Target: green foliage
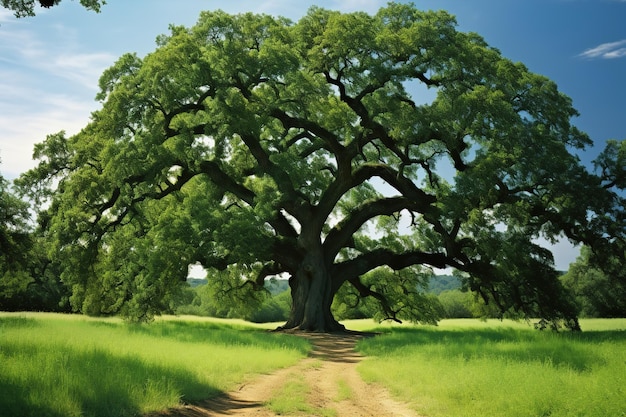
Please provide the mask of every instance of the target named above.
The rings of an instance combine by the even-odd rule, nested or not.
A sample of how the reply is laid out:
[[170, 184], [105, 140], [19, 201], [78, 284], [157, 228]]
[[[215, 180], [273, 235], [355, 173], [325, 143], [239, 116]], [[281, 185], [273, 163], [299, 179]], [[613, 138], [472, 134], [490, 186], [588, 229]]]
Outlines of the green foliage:
[[134, 416], [178, 406], [183, 401], [198, 401], [212, 397], [231, 389], [252, 374], [266, 373], [292, 364], [303, 357], [310, 347], [305, 339], [257, 330], [251, 327], [203, 321], [162, 320], [148, 326], [123, 324], [116, 320], [89, 320], [76, 316], [40, 315], [0, 315], [0, 409], [5, 417], [68, 416]]
[[30, 223], [29, 205], [12, 192], [9, 182], [0, 175], [0, 310], [11, 311], [30, 309], [53, 311], [59, 310], [65, 294], [63, 286], [54, 275], [53, 267], [44, 252], [44, 243], [40, 237], [35, 236]]
[[[269, 294], [261, 299], [258, 304], [251, 308], [248, 304], [250, 300], [246, 296], [236, 301], [215, 293], [220, 289], [209, 285], [201, 285], [196, 288], [186, 288], [175, 306], [175, 312], [178, 314], [225, 318], [240, 318], [259, 323], [277, 322], [287, 320], [291, 307], [291, 295], [288, 287], [284, 288], [280, 279], [279, 284], [272, 282], [266, 282], [266, 287]], [[258, 298], [259, 294], [254, 292], [252, 295]], [[237, 291], [235, 294], [242, 295]]]
[[442, 305], [445, 311], [445, 318], [471, 318], [475, 317], [474, 313], [472, 309], [474, 302], [474, 298], [472, 294], [467, 292], [463, 292], [459, 290], [447, 290], [439, 294], [438, 298]]
[[589, 247], [583, 247], [577, 261], [571, 265], [569, 271], [561, 279], [564, 285], [573, 294], [582, 317], [626, 317], [626, 281], [623, 269], [623, 259], [613, 259], [605, 260], [603, 267], [593, 264], [593, 255]]
[[[623, 181], [623, 146], [613, 141], [598, 160], [600, 174], [589, 173], [572, 151], [590, 145], [590, 139], [570, 123], [577, 112], [553, 82], [504, 57], [476, 34], [457, 32], [455, 18], [446, 12], [420, 11], [410, 4], [389, 3], [375, 14], [337, 12], [314, 7], [298, 22], [265, 15], [203, 12], [193, 27], [174, 26], [157, 41], [157, 50], [143, 57], [127, 53], [101, 75], [97, 98], [103, 105], [79, 133], [69, 138], [62, 132], [52, 135], [34, 149], [40, 164], [19, 180], [26, 193], [50, 203], [43, 215], [50, 256], [58, 256], [62, 281], [72, 288], [72, 308], [91, 314], [121, 314], [140, 322], [172, 309], [190, 265], [200, 264], [210, 271], [209, 293], [221, 315], [234, 309], [248, 318], [264, 302], [263, 283], [267, 277], [289, 275], [296, 295], [288, 326], [319, 330], [340, 329], [330, 310], [335, 293], [345, 291], [335, 307], [348, 318], [347, 306], [360, 306], [354, 296], [377, 300], [376, 318], [435, 323], [444, 313], [437, 299], [424, 293], [431, 267], [457, 269], [465, 286], [503, 314], [539, 317], [577, 330], [576, 311], [567, 298], [555, 272], [551, 253], [533, 242], [565, 236], [612, 254], [624, 240]], [[425, 103], [418, 94], [424, 88], [435, 90], [434, 100]], [[381, 182], [392, 191], [382, 193]]]
[[20, 199], [11, 192], [9, 182], [0, 175], [0, 272], [23, 269], [26, 263], [28, 250], [32, 244], [28, 222], [29, 218], [28, 208], [28, 204]]
[[437, 295], [441, 294], [444, 291], [459, 289], [462, 287], [461, 281], [459, 277], [452, 276], [448, 275], [434, 275], [429, 279], [428, 286], [428, 291]]
[[435, 328], [393, 328], [380, 337], [361, 340], [358, 345], [360, 352], [372, 357], [359, 366], [360, 373], [366, 380], [384, 384], [402, 399], [411, 403], [418, 413], [435, 417], [452, 415], [520, 417], [525, 416], [582, 416], [597, 417], [622, 414], [626, 404], [622, 381], [626, 366], [623, 353], [626, 346], [626, 332], [622, 331], [589, 331], [582, 334], [542, 332], [533, 332], [529, 326], [492, 322], [480, 324], [470, 321], [454, 321]]
[[373, 318], [378, 310], [380, 309], [375, 300], [369, 298], [361, 298], [352, 286], [344, 285], [339, 290], [335, 296], [333, 301], [332, 310], [335, 317], [339, 320], [349, 320], [356, 319]]
[[601, 172], [602, 177], [606, 187], [615, 187], [622, 190], [626, 189], [626, 141], [609, 140], [604, 150], [603, 151], [594, 162], [596, 166]]
[[262, 323], [286, 321], [289, 317], [292, 302], [290, 291], [283, 291], [282, 293], [273, 296], [265, 300], [259, 308], [245, 316], [244, 318], [252, 322]]
[[[434, 324], [439, 318], [443, 317], [443, 309], [436, 296], [426, 292], [429, 280], [432, 275], [431, 271], [417, 267], [412, 267], [398, 271], [394, 271], [388, 268], [379, 268], [371, 271], [363, 277], [363, 284], [376, 294], [385, 294], [385, 297], [378, 300], [380, 302], [371, 301], [367, 304], [364, 317], [372, 317], [377, 321], [390, 320], [404, 320]], [[358, 294], [351, 292], [352, 303], [357, 303]], [[345, 318], [363, 318], [358, 316], [354, 317], [349, 316]], [[349, 301], [349, 296], [344, 298]]]
[[8, 271], [0, 278], [0, 310], [7, 311], [36, 311], [67, 312], [71, 311], [69, 304], [70, 290], [59, 280], [60, 273], [58, 265], [50, 260], [46, 253], [45, 240], [40, 237], [30, 236], [35, 239], [27, 254], [27, 261], [23, 269]]
[[[273, 282], [266, 282], [266, 287], [272, 295], [264, 300], [259, 308], [246, 315], [229, 304], [219, 302], [205, 285], [186, 289], [175, 308], [176, 314], [231, 318], [241, 318], [260, 323], [277, 322], [287, 320], [291, 307], [291, 295], [286, 280], [277, 280]], [[497, 317], [501, 314], [494, 308], [484, 305], [474, 294], [457, 289], [437, 291], [437, 289], [446, 287], [459, 288], [459, 278], [448, 276], [434, 276], [429, 281], [428, 290], [424, 295], [431, 303], [437, 304], [433, 297], [435, 294], [444, 311], [442, 318], [478, 318]], [[378, 315], [378, 319], [386, 317], [380, 310], [380, 306], [373, 298], [362, 298], [357, 294], [353, 292], [352, 287], [346, 285], [339, 290], [334, 298], [332, 309], [334, 315], [339, 321], [365, 319], [372, 319]], [[219, 307], [229, 305], [228, 309]]]
[[[35, 230], [30, 221], [29, 204], [23, 200], [11, 190], [10, 183], [0, 176], [0, 310], [9, 311], [31, 310], [42, 311], [67, 311], [69, 290], [60, 280], [59, 264], [50, 259], [46, 251], [46, 241], [40, 229]], [[45, 221], [44, 215], [41, 221]]]

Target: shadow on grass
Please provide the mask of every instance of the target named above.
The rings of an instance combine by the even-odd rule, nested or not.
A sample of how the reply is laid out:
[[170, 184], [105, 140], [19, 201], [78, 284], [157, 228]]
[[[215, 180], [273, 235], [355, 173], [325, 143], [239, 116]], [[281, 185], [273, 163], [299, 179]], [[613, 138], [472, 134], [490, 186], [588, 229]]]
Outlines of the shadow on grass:
[[189, 395], [195, 398], [209, 398], [222, 393], [216, 387], [201, 382], [192, 375], [186, 372], [148, 363], [129, 356], [118, 356], [99, 350], [84, 352], [66, 350], [61, 353], [45, 352], [46, 347], [21, 347], [21, 353], [28, 356], [56, 358], [56, 364], [47, 364], [48, 370], [42, 370], [42, 375], [38, 375], [31, 369], [28, 375], [11, 378], [3, 376], [0, 380], [0, 414], [4, 417], [46, 417], [85, 416], [102, 417], [139, 415], [142, 409], [142, 404], [163, 401], [161, 397], [175, 401]]
[[598, 343], [611, 342], [620, 343], [626, 341], [626, 331], [597, 331], [582, 333], [558, 333], [506, 328], [484, 329], [466, 329], [452, 330], [429, 327], [385, 330], [382, 336], [362, 341], [357, 345], [358, 350], [366, 355], [379, 356], [405, 355], [409, 350], [427, 351], [429, 355], [452, 359], [461, 357], [470, 360], [477, 358], [490, 358], [522, 363], [527, 362], [542, 362], [556, 367], [565, 366], [580, 372], [587, 371], [597, 364], [604, 364], [606, 359], [594, 352], [594, 345]]
[[59, 411], [55, 411], [49, 408], [47, 404], [42, 405], [38, 404], [33, 404], [28, 395], [30, 389], [14, 382], [0, 377], [0, 407], [3, 416], [10, 417], [33, 417], [37, 416], [50, 417], [64, 417], [67, 415]]

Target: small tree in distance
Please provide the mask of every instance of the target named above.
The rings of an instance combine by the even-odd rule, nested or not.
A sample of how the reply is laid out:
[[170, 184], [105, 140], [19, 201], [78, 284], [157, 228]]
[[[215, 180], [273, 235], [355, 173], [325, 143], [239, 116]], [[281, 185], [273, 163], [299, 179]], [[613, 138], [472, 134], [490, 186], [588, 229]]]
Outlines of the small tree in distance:
[[159, 37], [157, 50], [142, 59], [133, 54], [124, 55], [99, 79], [101, 108], [81, 132], [67, 139], [62, 132], [49, 137], [34, 150], [40, 166], [22, 176], [21, 184], [37, 197], [50, 197], [48, 232], [52, 251], [63, 263], [63, 280], [73, 287], [72, 304], [79, 312], [120, 313], [135, 319], [147, 319], [168, 307], [168, 299], [186, 278], [189, 264], [200, 263], [206, 268], [216, 296], [252, 304], [267, 277], [288, 275], [293, 303], [286, 329], [334, 331], [344, 328], [331, 314], [331, 304], [340, 287], [357, 297], [375, 299], [381, 318], [435, 323], [441, 313], [423, 292], [432, 268], [454, 268], [466, 286], [503, 312], [511, 311], [579, 329], [575, 309], [564, 295], [550, 252], [534, 243], [537, 236], [553, 240], [562, 234], [591, 245], [607, 241], [602, 215], [614, 209], [615, 193], [581, 165], [569, 149], [581, 149], [592, 142], [570, 122], [578, 114], [552, 81], [508, 60], [476, 34], [457, 32], [455, 19], [446, 12], [421, 11], [410, 5], [390, 3], [376, 14], [335, 12], [314, 7], [297, 23], [267, 15], [203, 12], [194, 27], [171, 27], [171, 35]]

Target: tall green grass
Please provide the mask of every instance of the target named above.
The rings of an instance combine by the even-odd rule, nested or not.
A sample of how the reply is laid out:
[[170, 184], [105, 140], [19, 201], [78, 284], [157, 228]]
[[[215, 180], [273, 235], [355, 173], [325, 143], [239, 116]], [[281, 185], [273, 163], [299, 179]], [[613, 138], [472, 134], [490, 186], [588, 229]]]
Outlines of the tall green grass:
[[1, 314], [0, 319], [0, 415], [6, 417], [131, 416], [175, 406], [182, 402], [205, 399], [231, 389], [238, 383], [252, 375], [291, 365], [304, 356], [310, 345], [300, 338], [270, 333], [242, 325], [208, 321], [160, 320], [149, 325], [129, 325], [114, 319], [96, 320], [83, 317], [45, 314]]
[[410, 402], [419, 414], [431, 417], [497, 417], [535, 417], [540, 416], [563, 417], [621, 417], [626, 416], [626, 331], [613, 329], [626, 329], [626, 321], [613, 321], [583, 322], [581, 326], [589, 331], [578, 334], [566, 332], [561, 333], [539, 332], [523, 324], [508, 322], [483, 322], [473, 321], [444, 321], [440, 327], [401, 327], [383, 328], [384, 336], [362, 340], [358, 346], [360, 351], [371, 357], [360, 365], [359, 371], [366, 380], [383, 383], [400, 397]]

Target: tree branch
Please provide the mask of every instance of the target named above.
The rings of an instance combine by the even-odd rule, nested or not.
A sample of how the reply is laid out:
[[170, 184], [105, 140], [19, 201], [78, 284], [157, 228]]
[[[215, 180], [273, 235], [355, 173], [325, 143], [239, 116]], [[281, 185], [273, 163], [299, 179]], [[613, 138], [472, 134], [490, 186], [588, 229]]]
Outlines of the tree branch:
[[328, 147], [329, 151], [336, 155], [340, 155], [345, 148], [341, 144], [338, 136], [314, 122], [310, 120], [295, 117], [288, 115], [285, 111], [275, 108], [270, 111], [270, 115], [280, 121], [286, 129], [297, 128], [313, 133], [317, 137], [323, 140]]
[[402, 323], [402, 321], [397, 318], [398, 311], [392, 309], [387, 298], [384, 294], [375, 291], [371, 289], [371, 287], [364, 285], [361, 281], [359, 277], [355, 277], [349, 281], [359, 292], [360, 297], [366, 297], [370, 296], [378, 300], [383, 310], [386, 315], [388, 320], [392, 320], [398, 323]]
[[436, 203], [436, 198], [417, 187], [413, 181], [400, 174], [397, 170], [386, 164], [374, 163], [361, 164], [358, 169], [354, 171], [353, 176], [354, 178], [352, 187], [374, 177], [378, 177], [384, 180], [406, 198], [410, 199], [423, 208], [419, 212], [425, 212], [429, 210], [431, 204]]
[[431, 253], [414, 250], [401, 253], [397, 253], [385, 248], [379, 248], [363, 254], [349, 260], [335, 264], [333, 276], [335, 276], [342, 281], [349, 281], [377, 267], [386, 265], [395, 270], [399, 270], [414, 265], [428, 265], [437, 268], [443, 269], [449, 266], [464, 269], [462, 265], [455, 260], [442, 253]]
[[392, 197], [376, 200], [366, 201], [357, 208], [353, 210], [329, 232], [324, 242], [324, 248], [326, 256], [330, 259], [334, 259], [337, 253], [351, 241], [355, 232], [364, 224], [369, 220], [378, 216], [389, 215], [402, 210], [407, 209], [411, 210], [416, 208], [414, 203], [410, 200], [404, 197]]

